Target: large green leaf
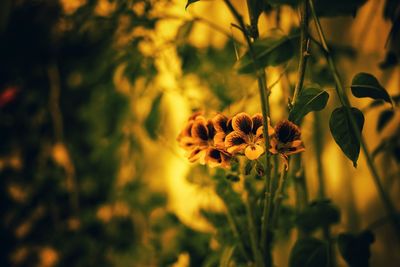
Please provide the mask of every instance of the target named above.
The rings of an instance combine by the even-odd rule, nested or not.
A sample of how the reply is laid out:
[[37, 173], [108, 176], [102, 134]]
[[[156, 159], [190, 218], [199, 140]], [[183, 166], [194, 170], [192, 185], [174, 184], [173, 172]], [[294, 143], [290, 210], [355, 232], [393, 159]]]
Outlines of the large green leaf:
[[374, 237], [371, 231], [365, 231], [357, 235], [346, 233], [339, 234], [338, 239], [338, 245], [339, 251], [342, 256], [349, 265], [351, 267], [369, 267], [369, 259], [371, 254], [370, 251], [370, 246], [374, 241]]
[[[269, 36], [262, 39], [257, 40], [253, 45], [254, 50], [256, 59], [256, 67], [260, 68], [264, 68], [267, 66], [276, 66], [286, 62], [291, 59], [294, 54], [294, 49], [290, 39], [286, 36], [281, 33], [277, 30], [273, 30], [269, 35]], [[239, 73], [251, 73], [255, 71], [254, 61], [248, 50], [239, 60], [236, 64], [235, 67]]]
[[325, 91], [321, 90], [318, 85], [311, 85], [305, 87], [301, 92], [298, 97], [294, 105], [289, 114], [289, 120], [297, 124], [299, 124], [305, 115], [312, 111], [319, 111], [323, 109], [326, 105], [329, 97], [329, 94]]
[[[346, 111], [345, 107], [341, 107], [336, 109], [332, 112], [329, 123], [330, 130], [334, 139], [344, 153], [353, 163], [354, 167], [358, 166], [357, 165], [357, 161], [359, 156], [360, 148], [360, 144], [351, 124], [349, 116]], [[358, 128], [360, 136], [361, 134], [364, 123], [364, 117], [361, 111], [355, 108], [351, 108], [351, 112], [356, 121]]]
[[382, 87], [377, 79], [373, 75], [366, 73], [359, 73], [353, 77], [351, 88], [352, 93], [355, 97], [362, 98], [367, 97], [375, 99], [380, 99], [385, 101], [391, 103], [390, 97], [386, 90]]
[[305, 238], [297, 241], [294, 246], [291, 252], [289, 259], [289, 267], [328, 267], [328, 247], [326, 243], [322, 241], [315, 238]]
[[145, 121], [145, 130], [146, 128], [148, 134], [152, 139], [156, 139], [158, 134], [158, 130], [160, 129], [161, 111], [161, 102], [163, 95], [161, 92], [160, 94], [155, 97], [152, 104], [151, 109]]

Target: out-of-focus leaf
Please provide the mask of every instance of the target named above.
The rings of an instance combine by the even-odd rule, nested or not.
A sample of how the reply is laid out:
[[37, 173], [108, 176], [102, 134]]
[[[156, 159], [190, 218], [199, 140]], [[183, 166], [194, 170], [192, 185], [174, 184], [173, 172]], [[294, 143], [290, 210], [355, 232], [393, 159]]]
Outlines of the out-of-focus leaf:
[[[353, 162], [353, 166], [356, 168], [360, 150], [360, 144], [354, 132], [350, 122], [350, 118], [348, 116], [344, 107], [340, 107], [335, 109], [332, 113], [329, 122], [330, 130], [335, 141], [339, 146], [346, 156]], [[364, 123], [364, 117], [361, 111], [355, 108], [351, 108], [351, 112], [356, 121], [359, 129], [359, 133], [361, 134]]]
[[325, 91], [321, 90], [318, 85], [311, 85], [305, 87], [300, 93], [296, 102], [291, 110], [289, 114], [289, 120], [297, 124], [299, 124], [305, 115], [312, 111], [319, 111], [323, 109], [326, 105], [329, 97], [329, 94]]
[[161, 105], [163, 94], [161, 93], [156, 96], [156, 97], [153, 101], [150, 112], [145, 121], [145, 127], [149, 136], [153, 139], [155, 140], [157, 137], [158, 131], [160, 127], [161, 113]]
[[332, 204], [330, 200], [319, 200], [310, 203], [304, 210], [304, 211], [299, 214], [296, 219], [296, 223], [300, 229], [301, 229], [305, 232], [310, 233], [316, 230], [321, 227], [327, 226], [338, 223], [340, 220], [340, 212], [338, 208]]
[[378, 118], [377, 127], [378, 128], [376, 128], [378, 132], [382, 131], [382, 130], [389, 122], [393, 117], [394, 115], [394, 111], [392, 110], [385, 110], [381, 112]]
[[365, 231], [357, 235], [346, 233], [339, 234], [338, 239], [338, 245], [339, 251], [342, 256], [349, 265], [351, 267], [369, 267], [369, 259], [371, 254], [370, 251], [370, 246], [374, 241], [374, 237], [372, 231]]
[[378, 81], [373, 75], [366, 73], [359, 73], [353, 77], [351, 88], [352, 93], [355, 97], [362, 98], [367, 97], [375, 99], [380, 99], [385, 101], [391, 103], [390, 97], [386, 90], [382, 87]]
[[[277, 30], [273, 30], [269, 36], [262, 39], [256, 41], [253, 46], [255, 54], [256, 62], [256, 67], [260, 68], [264, 68], [268, 66], [276, 66], [286, 62], [291, 59], [294, 53], [294, 49], [290, 39], [286, 36], [282, 34]], [[235, 65], [236, 70], [240, 73], [251, 73], [255, 71], [254, 61], [248, 50], [239, 60]]]
[[297, 240], [291, 252], [289, 259], [289, 267], [323, 267], [328, 266], [328, 247], [326, 243], [322, 241], [315, 238], [305, 238], [303, 239]]
[[227, 246], [229, 247], [225, 247], [222, 253], [222, 255], [220, 259], [220, 262], [219, 266], [222, 267], [228, 267], [230, 266], [230, 262], [234, 252], [235, 248], [235, 246]]
[[327, 17], [336, 16], [349, 16], [347, 15], [355, 16], [356, 13], [358, 9], [359, 8], [367, 1], [365, 0], [338, 0], [334, 1], [330, 0], [314, 0], [315, 6], [316, 11], [318, 16], [329, 16]]
[[189, 6], [190, 5], [196, 2], [201, 1], [199, 0], [188, 0], [186, 5], [185, 8], [186, 10]]
[[192, 20], [184, 22], [180, 27], [179, 27], [176, 35], [175, 40], [178, 44], [181, 43], [185, 42], [189, 36], [193, 28], [194, 22], [193, 20]]

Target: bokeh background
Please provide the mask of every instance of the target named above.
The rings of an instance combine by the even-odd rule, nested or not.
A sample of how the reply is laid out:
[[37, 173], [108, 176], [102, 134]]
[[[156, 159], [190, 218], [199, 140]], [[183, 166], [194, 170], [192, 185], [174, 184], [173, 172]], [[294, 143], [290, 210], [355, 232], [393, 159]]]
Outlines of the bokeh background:
[[[176, 137], [189, 115], [195, 110], [202, 110], [209, 114], [224, 112], [229, 115], [242, 111], [253, 113], [260, 111], [256, 81], [250, 76], [238, 75], [234, 68], [237, 54], [243, 51], [241, 33], [229, 24], [234, 21], [222, 1], [201, 1], [193, 4], [185, 11], [185, 0], [133, 0], [119, 1], [97, 0], [1, 0], [0, 8], [0, 266], [206, 266], [216, 261], [207, 255], [219, 244], [209, 236], [216, 232], [202, 215], [201, 210], [223, 211], [223, 205], [214, 192], [208, 169], [202, 166], [189, 164], [176, 144]], [[399, 7], [396, 1], [368, 0], [354, 16], [323, 18], [322, 22], [346, 85], [350, 85], [352, 76], [359, 72], [372, 72], [392, 95], [400, 95], [399, 48], [399, 23], [394, 18]], [[330, 94], [328, 109], [320, 113], [323, 145], [322, 156], [327, 195], [342, 210], [341, 223], [333, 228], [334, 233], [362, 230], [386, 216], [362, 154], [356, 170], [335, 144], [328, 130], [328, 115], [337, 104], [332, 81], [321, 53], [314, 48], [306, 82], [319, 82]], [[397, 110], [383, 129], [377, 130], [378, 117], [387, 106], [369, 107], [370, 101], [351, 98], [353, 105], [365, 110], [366, 120], [363, 132], [371, 152], [384, 140], [393, 140], [376, 158], [385, 186], [400, 211], [399, 127], [400, 114]], [[271, 87], [272, 122], [287, 117], [285, 103], [296, 80], [297, 61], [293, 60], [285, 65], [267, 69], [268, 83]], [[393, 236], [394, 230], [384, 221], [374, 228], [376, 240], [372, 247], [371, 266], [400, 266], [400, 246]], [[275, 28], [289, 35], [299, 24], [299, 14], [291, 6], [281, 6], [278, 11], [267, 10], [260, 18], [260, 34], [264, 35]], [[303, 126], [303, 137], [307, 150], [304, 154], [309, 199], [317, 198], [317, 167], [313, 139], [314, 117], [308, 115]], [[290, 248], [296, 235], [293, 231], [287, 239], [279, 241], [274, 252], [277, 266], [286, 266]], [[234, 5], [245, 14], [247, 10], [244, 1], [236, 0]], [[388, 40], [391, 29], [394, 37]]]

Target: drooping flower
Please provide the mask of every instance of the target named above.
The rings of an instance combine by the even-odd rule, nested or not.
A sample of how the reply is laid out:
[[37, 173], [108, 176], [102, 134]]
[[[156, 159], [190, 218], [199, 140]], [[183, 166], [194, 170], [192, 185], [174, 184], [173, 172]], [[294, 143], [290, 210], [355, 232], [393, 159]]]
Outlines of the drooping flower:
[[295, 124], [287, 120], [283, 120], [276, 125], [274, 129], [274, 133], [272, 135], [270, 139], [270, 146], [271, 144], [270, 152], [273, 154], [277, 154], [281, 155], [287, 168], [288, 165], [288, 156], [294, 154], [299, 153], [305, 151], [304, 145], [300, 138], [301, 134], [300, 128]]
[[216, 130], [212, 121], [207, 119], [201, 115], [197, 115], [191, 117], [185, 127], [179, 135], [177, 139], [181, 147], [188, 151], [188, 158], [190, 162], [194, 162], [198, 161], [202, 164], [207, 164], [212, 167], [218, 166], [225, 167], [229, 166], [230, 154], [225, 151], [222, 147], [217, 147], [214, 143], [214, 138], [216, 134]]
[[238, 114], [232, 118], [232, 125], [233, 131], [226, 136], [225, 141], [225, 146], [228, 153], [234, 154], [243, 153], [249, 160], [254, 160], [260, 157], [265, 151], [264, 147], [263, 128], [263, 116], [259, 113], [251, 117], [243, 112]]

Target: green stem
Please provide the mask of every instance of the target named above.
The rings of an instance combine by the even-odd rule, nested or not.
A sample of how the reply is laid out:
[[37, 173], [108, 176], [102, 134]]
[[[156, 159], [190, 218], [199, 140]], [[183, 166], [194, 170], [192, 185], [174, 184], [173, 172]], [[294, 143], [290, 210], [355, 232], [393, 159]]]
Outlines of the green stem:
[[[264, 252], [265, 248], [265, 245], [267, 238], [269, 222], [269, 214], [272, 197], [270, 190], [271, 178], [270, 156], [268, 152], [270, 145], [268, 130], [269, 104], [267, 90], [266, 75], [264, 70], [258, 66], [256, 58], [256, 54], [253, 48], [252, 42], [250, 38], [247, 33], [244, 31], [243, 32], [244, 37], [249, 48], [249, 53], [253, 61], [254, 70], [257, 75], [258, 85], [260, 95], [260, 99], [263, 118], [263, 133], [265, 140], [266, 167], [265, 176], [265, 187], [264, 206], [262, 218], [261, 235], [261, 247]], [[229, 0], [223, 0], [239, 24], [239, 25], [245, 31], [246, 27], [242, 17], [234, 7]]]
[[400, 220], [395, 216], [396, 212], [395, 208], [389, 196], [384, 189], [379, 175], [376, 167], [369, 152], [365, 141], [359, 130], [356, 120], [351, 110], [350, 102], [345, 92], [344, 87], [341, 80], [335, 64], [331, 55], [318, 17], [316, 13], [314, 5], [313, 0], [309, 0], [310, 9], [315, 23], [320, 40], [321, 44], [325, 51], [325, 55], [330, 69], [334, 78], [336, 86], [336, 91], [340, 101], [346, 112], [350, 121], [351, 126], [354, 133], [361, 146], [366, 158], [367, 164], [372, 175], [372, 177], [382, 201], [388, 215], [391, 219], [392, 223], [396, 230], [398, 236], [400, 239]]
[[276, 191], [275, 197], [274, 200], [274, 207], [272, 217], [272, 225], [275, 227], [277, 223], [277, 220], [279, 215], [281, 203], [284, 197], [284, 194], [283, 194], [285, 186], [287, 174], [287, 169], [285, 165], [286, 164], [282, 164], [282, 169], [280, 175], [278, 187]]
[[263, 267], [265, 266], [263, 258], [261, 253], [258, 247], [258, 241], [254, 220], [253, 215], [253, 211], [251, 207], [249, 197], [246, 191], [245, 199], [244, 199], [246, 211], [246, 215], [248, 224], [248, 229], [250, 237], [250, 243], [256, 266], [257, 267]]
[[300, 35], [300, 58], [298, 68], [298, 78], [294, 92], [293, 98], [291, 104], [294, 105], [303, 87], [304, 80], [307, 63], [307, 60], [309, 56], [309, 50], [310, 40], [308, 32], [309, 13], [309, 9], [308, 5], [307, 0], [303, 0], [300, 9], [301, 20], [300, 25], [301, 32]]

